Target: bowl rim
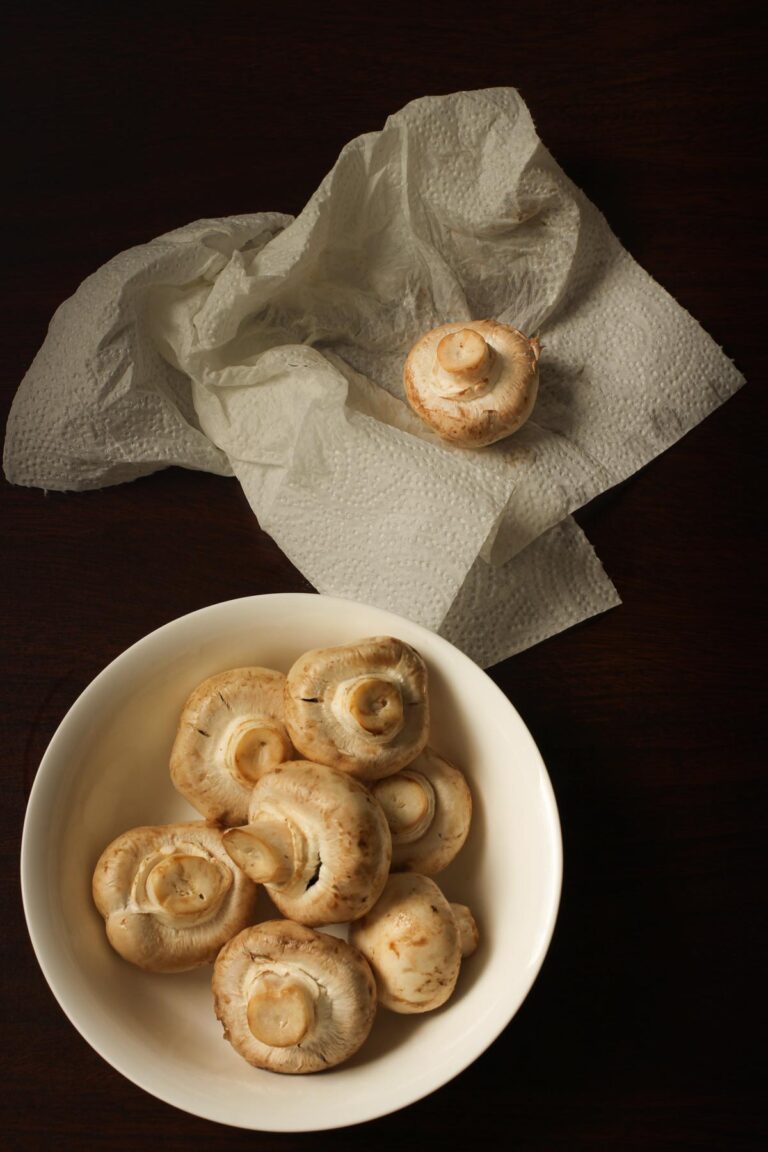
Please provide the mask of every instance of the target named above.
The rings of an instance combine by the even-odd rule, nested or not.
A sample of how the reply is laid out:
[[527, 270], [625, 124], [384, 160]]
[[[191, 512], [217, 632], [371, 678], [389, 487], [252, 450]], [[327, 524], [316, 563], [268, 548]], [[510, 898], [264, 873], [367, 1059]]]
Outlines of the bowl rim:
[[[174, 618], [148, 632], [112, 658], [80, 692], [60, 720], [43, 753], [30, 789], [23, 822], [20, 857], [20, 885], [25, 921], [35, 957], [52, 994], [69, 1022], [95, 1052], [123, 1077], [152, 1096], [185, 1113], [229, 1127], [263, 1132], [309, 1132], [341, 1129], [393, 1114], [432, 1094], [458, 1076], [488, 1049], [516, 1015], [537, 979], [553, 937], [561, 904], [563, 869], [563, 847], [562, 830], [553, 786], [538, 746], [511, 700], [480, 666], [449, 641], [424, 626], [390, 610], [344, 598], [315, 593], [263, 593], [217, 601]], [[448, 1076], [437, 1077], [425, 1090], [420, 1080], [395, 1103], [384, 1102], [333, 1122], [307, 1125], [295, 1120], [288, 1125], [258, 1124], [223, 1118], [191, 1102], [181, 1103], [156, 1087], [105, 1045], [89, 1025], [76, 1017], [68, 1000], [68, 993], [43, 942], [43, 932], [35, 915], [36, 825], [41, 823], [47, 793], [55, 787], [55, 777], [49, 765], [54, 764], [59, 743], [64, 743], [83, 706], [121, 666], [130, 664], [138, 651], [160, 641], [167, 633], [185, 628], [197, 618], [252, 603], [270, 601], [275, 607], [300, 600], [325, 605], [330, 609], [342, 610], [346, 607], [373, 611], [426, 637], [428, 645], [446, 651], [475, 676], [479, 673], [502, 707], [510, 708], [529, 744], [531, 760], [537, 771], [539, 792], [550, 837], [550, 864], [552, 871], [549, 906], [526, 969], [524, 987], [499, 1020], [484, 1031], [480, 1043], [470, 1043]]]

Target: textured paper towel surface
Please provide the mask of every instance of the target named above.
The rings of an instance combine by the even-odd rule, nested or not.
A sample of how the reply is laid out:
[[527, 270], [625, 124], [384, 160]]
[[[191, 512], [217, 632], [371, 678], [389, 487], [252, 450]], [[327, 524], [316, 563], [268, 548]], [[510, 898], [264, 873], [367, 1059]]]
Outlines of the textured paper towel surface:
[[275, 214], [194, 223], [149, 243], [119, 254], [82, 283], [73, 297], [62, 304], [53, 317], [45, 340], [15, 396], [8, 423], [4, 448], [4, 468], [10, 482], [56, 490], [83, 490], [126, 481], [173, 464], [226, 475], [232, 472], [225, 455], [200, 431], [187, 378], [173, 369], [148, 337], [143, 317], [147, 296], [154, 284], [186, 285], [193, 281], [212, 282], [235, 251], [264, 243], [292, 218]]
[[[6, 437], [5, 468], [12, 482], [71, 489], [116, 482], [170, 463], [236, 474], [263, 526], [318, 589], [384, 605], [438, 629], [442, 624], [459, 645], [500, 658], [547, 633], [542, 619], [524, 624], [520, 613], [528, 580], [543, 601], [542, 564], [565, 573], [558, 610], [544, 604], [553, 631], [617, 601], [615, 593], [575, 524], [547, 533], [575, 508], [646, 463], [731, 394], [743, 380], [712, 340], [623, 250], [598, 212], [568, 180], [539, 141], [524, 102], [510, 88], [419, 99], [388, 120], [383, 130], [352, 140], [297, 220], [273, 213], [194, 224], [119, 257], [89, 279], [55, 317], [49, 337], [18, 392]], [[493, 315], [543, 339], [541, 385], [534, 416], [519, 434], [491, 448], [470, 452], [446, 446], [404, 415], [401, 375], [404, 355], [421, 332], [439, 323]], [[500, 609], [479, 640], [473, 606], [481, 589]], [[518, 605], [515, 621], [504, 615], [511, 602]]]

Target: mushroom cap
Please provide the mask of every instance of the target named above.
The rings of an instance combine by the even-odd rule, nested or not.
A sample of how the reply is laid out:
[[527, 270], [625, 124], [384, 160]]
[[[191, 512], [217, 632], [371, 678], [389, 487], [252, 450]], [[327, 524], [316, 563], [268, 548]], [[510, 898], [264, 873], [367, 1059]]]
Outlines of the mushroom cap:
[[374, 971], [380, 1004], [396, 1012], [406, 1014], [426, 1012], [440, 1006], [451, 996], [458, 978], [462, 954], [460, 932], [452, 908], [435, 882], [429, 878], [415, 873], [394, 873], [390, 877], [379, 900], [370, 912], [350, 927], [350, 941], [362, 952]]
[[216, 1015], [224, 1027], [225, 1037], [245, 1060], [257, 1067], [284, 1073], [310, 1073], [334, 1066], [351, 1057], [365, 1041], [372, 1027], [377, 1005], [376, 986], [369, 966], [360, 953], [345, 941], [287, 920], [271, 920], [245, 929], [223, 946], [214, 966], [212, 985]]
[[251, 790], [257, 779], [280, 763], [293, 757], [295, 753], [283, 721], [285, 676], [278, 671], [259, 667], [245, 667], [228, 670], [208, 678], [191, 693], [181, 714], [170, 760], [171, 778], [177, 790], [205, 817], [229, 825], [243, 824], [246, 819]]
[[488, 319], [444, 324], [424, 334], [409, 351], [404, 368], [404, 388], [411, 407], [440, 437], [462, 447], [481, 447], [502, 439], [520, 428], [530, 415], [537, 397], [540, 348], [539, 339], [527, 337], [513, 327]]
[[430, 748], [426, 748], [413, 762], [396, 774], [371, 784], [371, 791], [384, 810], [392, 836], [392, 869], [396, 871], [410, 871], [432, 876], [444, 869], [457, 854], [465, 842], [469, 831], [472, 812], [472, 797], [463, 773]]
[[365, 785], [337, 769], [306, 761], [295, 761], [283, 764], [257, 782], [252, 791], [248, 828], [231, 830], [225, 834], [225, 845], [241, 868], [248, 869], [247, 837], [252, 834], [257, 845], [259, 822], [265, 825], [265, 835], [273, 822], [281, 821], [288, 825], [292, 855], [292, 864], [287, 879], [263, 883], [275, 905], [285, 917], [310, 925], [347, 922], [364, 914], [376, 901], [386, 882], [391, 860], [391, 838], [386, 816]]
[[108, 941], [122, 957], [140, 968], [158, 972], [180, 972], [214, 960], [222, 944], [251, 921], [256, 901], [257, 887], [239, 870], [223, 847], [221, 829], [201, 821], [179, 824], [137, 827], [120, 835], [107, 846], [97, 862], [92, 881], [93, 899], [105, 922]]
[[288, 672], [286, 681], [285, 720], [294, 745], [309, 759], [336, 767], [365, 780], [377, 779], [392, 774], [414, 759], [425, 745], [430, 731], [426, 665], [417, 651], [403, 641], [387, 636], [367, 638], [348, 645], [309, 651], [299, 658]]

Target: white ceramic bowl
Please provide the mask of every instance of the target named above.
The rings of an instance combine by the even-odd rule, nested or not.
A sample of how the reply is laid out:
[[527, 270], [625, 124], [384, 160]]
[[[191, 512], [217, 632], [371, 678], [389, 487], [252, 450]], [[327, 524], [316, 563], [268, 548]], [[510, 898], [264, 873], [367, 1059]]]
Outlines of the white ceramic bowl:
[[[213, 605], [167, 624], [132, 646], [97, 676], [64, 717], [42, 760], [29, 801], [22, 844], [22, 891], [29, 932], [42, 970], [61, 1007], [89, 1044], [123, 1075], [153, 1095], [192, 1114], [233, 1126], [270, 1131], [324, 1130], [370, 1120], [416, 1101], [450, 1080], [481, 1054], [508, 1024], [534, 982], [551, 939], [560, 896], [562, 856], [559, 822], [550, 782], [536, 746], [515, 709], [482, 670], [444, 640], [413, 623], [379, 609], [321, 596], [280, 594], [247, 598]], [[473, 825], [466, 845], [451, 866], [436, 879], [449, 898], [472, 906], [483, 938], [478, 952], [464, 961], [457, 990], [445, 1007], [422, 1016], [399, 1016], [380, 1009], [370, 1039], [350, 1062], [321, 1074], [295, 1077], [253, 1069], [231, 1049], [213, 1012], [209, 967], [178, 975], [144, 974], [111, 951], [90, 894], [91, 874], [100, 852], [115, 836], [131, 827], [198, 817], [171, 785], [167, 766], [178, 716], [188, 693], [208, 675], [248, 663], [286, 670], [303, 651], [381, 634], [398, 636], [420, 650], [429, 668], [433, 722], [431, 744], [466, 771], [474, 796]], [[264, 918], [275, 914], [265, 898]]]

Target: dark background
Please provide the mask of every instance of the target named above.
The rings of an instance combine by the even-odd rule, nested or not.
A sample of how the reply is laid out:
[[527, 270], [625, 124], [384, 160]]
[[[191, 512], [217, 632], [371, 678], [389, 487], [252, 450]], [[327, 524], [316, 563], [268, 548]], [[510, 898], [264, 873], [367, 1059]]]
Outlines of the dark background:
[[529, 1150], [756, 1149], [765, 1145], [757, 1062], [764, 1047], [765, 794], [764, 695], [765, 552], [762, 543], [765, 406], [765, 187], [758, 174], [766, 28], [753, 8], [737, 3], [376, 4], [363, 1], [319, 6], [304, 16], [291, 4], [6, 5], [2, 75], [9, 123], [4, 150], [2, 416], [57, 307], [89, 273], [119, 251], [196, 218], [264, 210], [298, 213], [349, 138], [381, 128], [386, 116], [417, 96], [501, 85], [518, 87], [554, 157], [604, 213], [627, 249], [712, 335], [749, 379], [745, 388], [671, 450], [577, 515], [625, 601], [621, 607], [547, 641], [491, 670], [533, 731], [552, 776], [564, 829], [565, 869], [562, 909], [551, 951], [529, 998], [497, 1042], [454, 1082], [403, 1112], [334, 1134], [280, 1136], [227, 1129], [178, 1112], [123, 1080], [85, 1044], [50, 995], [28, 941], [19, 897], [18, 856], [25, 803], [41, 754], [65, 711], [94, 675], [129, 644], [176, 616], [213, 602], [255, 593], [310, 590], [307, 583], [258, 527], [236, 481], [171, 469], [130, 484], [84, 494], [47, 493], [0, 484], [3, 541], [2, 850], [3, 1109], [0, 1143], [11, 1149], [188, 1149], [420, 1148], [453, 1136], [459, 1146]]

